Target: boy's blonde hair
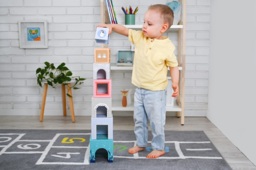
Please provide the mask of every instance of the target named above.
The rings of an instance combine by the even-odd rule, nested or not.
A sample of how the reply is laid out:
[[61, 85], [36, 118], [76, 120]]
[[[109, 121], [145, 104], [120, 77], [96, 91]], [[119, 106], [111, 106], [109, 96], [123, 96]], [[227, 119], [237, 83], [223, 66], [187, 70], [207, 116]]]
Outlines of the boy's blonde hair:
[[174, 18], [174, 14], [172, 10], [169, 6], [161, 4], [156, 4], [149, 6], [148, 10], [154, 10], [160, 13], [162, 16], [164, 20], [164, 23], [167, 23], [169, 28], [170, 27], [171, 27], [173, 23]]

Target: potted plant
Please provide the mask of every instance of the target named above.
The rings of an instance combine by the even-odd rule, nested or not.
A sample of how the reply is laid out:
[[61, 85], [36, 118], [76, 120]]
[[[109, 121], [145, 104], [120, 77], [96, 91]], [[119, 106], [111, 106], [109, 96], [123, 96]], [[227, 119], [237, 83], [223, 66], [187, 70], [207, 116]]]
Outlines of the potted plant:
[[[53, 63], [45, 62], [43, 63], [45, 64], [43, 68], [37, 68], [36, 72], [37, 80], [37, 84], [42, 87], [42, 85], [44, 82], [48, 82], [46, 83], [54, 88], [59, 84], [67, 84], [71, 82], [71, 80], [74, 80], [74, 82], [70, 88], [74, 89], [78, 89], [78, 87], [77, 86], [82, 84], [84, 82], [85, 78], [81, 78], [80, 76], [73, 76], [73, 74], [71, 70], [67, 67], [65, 63], [62, 63], [56, 67]], [[73, 97], [71, 95], [67, 94], [69, 97]]]

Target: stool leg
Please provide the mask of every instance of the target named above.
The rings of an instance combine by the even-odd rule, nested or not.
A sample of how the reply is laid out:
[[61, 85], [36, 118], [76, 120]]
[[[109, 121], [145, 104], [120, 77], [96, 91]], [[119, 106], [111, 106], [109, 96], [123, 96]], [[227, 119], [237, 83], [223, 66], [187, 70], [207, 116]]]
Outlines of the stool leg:
[[65, 116], [67, 116], [66, 105], [66, 95], [65, 86], [66, 85], [62, 84], [62, 102], [63, 112], [63, 116], [67, 117]]
[[41, 111], [40, 116], [40, 122], [43, 122], [44, 117], [44, 113], [46, 100], [47, 92], [48, 88], [48, 84], [46, 82], [44, 85], [44, 89], [42, 97]]
[[69, 82], [67, 89], [68, 87], [68, 94], [71, 96], [72, 96], [72, 97], [67, 97], [69, 98], [69, 101], [71, 115], [72, 120], [73, 124], [75, 121], [75, 117], [74, 108], [73, 99], [72, 90], [71, 84]]

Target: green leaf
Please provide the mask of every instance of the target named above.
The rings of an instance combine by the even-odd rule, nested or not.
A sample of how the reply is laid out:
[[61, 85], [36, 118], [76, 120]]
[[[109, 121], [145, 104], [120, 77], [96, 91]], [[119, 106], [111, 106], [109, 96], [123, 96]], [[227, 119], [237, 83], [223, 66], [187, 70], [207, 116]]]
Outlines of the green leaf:
[[44, 75], [46, 71], [45, 69], [41, 69], [41, 74]]
[[57, 68], [58, 69], [62, 69], [65, 65], [65, 63], [61, 63]]
[[44, 63], [48, 68], [50, 65], [50, 63], [48, 62], [44, 62]]
[[54, 74], [51, 72], [49, 76], [50, 76], [50, 78], [54, 79]]
[[39, 68], [36, 70], [36, 74], [40, 73], [41, 72], [41, 68]]
[[71, 78], [70, 77], [66, 77], [65, 80], [65, 81], [69, 81], [67, 82], [71, 81]]
[[59, 77], [55, 80], [60, 84], [62, 84], [64, 82], [62, 78], [60, 77]]
[[51, 81], [47, 81], [47, 82], [50, 86], [54, 86], [53, 85]]
[[53, 63], [52, 62], [50, 68], [53, 69], [55, 69], [55, 67]]
[[67, 93], [68, 98], [69, 97], [73, 97], [71, 95]]
[[66, 76], [72, 76], [72, 72], [70, 71], [69, 70], [66, 74]]
[[37, 83], [38, 83], [41, 88], [42, 86], [42, 84], [40, 78], [37, 78]]
[[43, 79], [44, 77], [44, 76], [40, 74], [39, 73], [38, 78]]
[[60, 70], [65, 71], [70, 70], [66, 67], [64, 67]]

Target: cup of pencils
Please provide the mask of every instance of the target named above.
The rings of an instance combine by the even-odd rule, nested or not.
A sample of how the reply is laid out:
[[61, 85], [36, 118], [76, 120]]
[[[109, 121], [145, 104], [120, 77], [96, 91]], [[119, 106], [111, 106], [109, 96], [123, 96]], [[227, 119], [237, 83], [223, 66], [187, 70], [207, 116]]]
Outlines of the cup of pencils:
[[138, 11], [138, 7], [136, 7], [133, 11], [133, 9], [130, 5], [129, 8], [126, 8], [122, 7], [122, 11], [124, 12], [125, 16], [125, 25], [135, 25], [135, 16]]

